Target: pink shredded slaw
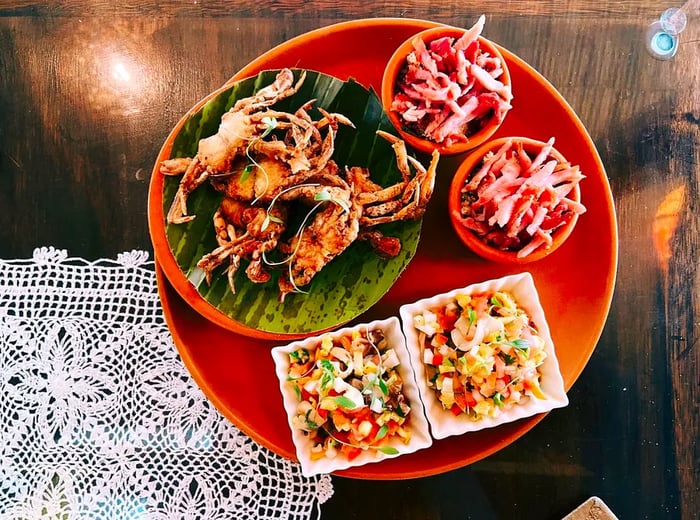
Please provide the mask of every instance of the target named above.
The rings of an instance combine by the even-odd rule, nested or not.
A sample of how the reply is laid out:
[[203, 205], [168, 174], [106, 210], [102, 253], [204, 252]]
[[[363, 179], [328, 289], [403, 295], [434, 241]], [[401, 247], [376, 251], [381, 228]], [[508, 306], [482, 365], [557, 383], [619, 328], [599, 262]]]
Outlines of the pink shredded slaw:
[[518, 257], [526, 257], [541, 246], [548, 247], [552, 244], [552, 233], [576, 216], [586, 212], [586, 206], [568, 197], [577, 184], [585, 177], [578, 166], [560, 162], [551, 156], [555, 138], [551, 138], [533, 158], [523, 148], [522, 142], [509, 140], [496, 151], [487, 154], [479, 167], [467, 181], [462, 189], [459, 221], [489, 245], [505, 251], [518, 251]]
[[397, 80], [391, 109], [399, 114], [402, 122], [408, 131], [435, 142], [447, 145], [458, 142], [468, 141], [469, 137], [479, 131], [490, 118], [494, 117], [501, 123], [511, 106], [512, 94], [510, 85], [502, 82], [503, 66], [499, 57], [493, 56], [481, 48], [479, 38], [486, 20], [483, 14], [474, 26], [466, 31], [459, 39], [444, 37], [426, 43], [418, 36], [412, 42], [414, 50], [407, 57], [405, 66]]

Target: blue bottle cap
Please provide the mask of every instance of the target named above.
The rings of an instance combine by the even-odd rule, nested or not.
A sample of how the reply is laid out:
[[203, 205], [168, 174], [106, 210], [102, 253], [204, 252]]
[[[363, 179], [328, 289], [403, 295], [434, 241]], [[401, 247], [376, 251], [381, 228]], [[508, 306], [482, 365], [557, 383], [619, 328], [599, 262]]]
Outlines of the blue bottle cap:
[[661, 60], [669, 60], [674, 57], [678, 49], [679, 42], [677, 33], [672, 32], [664, 29], [663, 23], [659, 20], [651, 24], [648, 29], [646, 35], [646, 46], [649, 53], [655, 58]]

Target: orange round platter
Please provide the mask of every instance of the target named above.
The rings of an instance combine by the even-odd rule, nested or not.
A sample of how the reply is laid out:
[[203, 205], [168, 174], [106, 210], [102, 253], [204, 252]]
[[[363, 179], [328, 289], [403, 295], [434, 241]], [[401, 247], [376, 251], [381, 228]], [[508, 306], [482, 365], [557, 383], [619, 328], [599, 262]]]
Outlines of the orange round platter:
[[[532, 274], [544, 309], [567, 390], [574, 384], [594, 350], [604, 326], [612, 299], [617, 265], [617, 230], [612, 196], [604, 169], [590, 136], [570, 106], [546, 79], [521, 59], [501, 47], [510, 69], [514, 93], [513, 108], [494, 137], [521, 135], [544, 141], [554, 135], [557, 149], [573, 163], [579, 164], [586, 177], [581, 183], [581, 199], [587, 208], [566, 244], [543, 260], [524, 266], [492, 263], [477, 256], [464, 246], [450, 226], [447, 204], [450, 182], [461, 157], [442, 157], [435, 191], [424, 219], [421, 239], [416, 255], [388, 293], [358, 319], [362, 322], [397, 315], [400, 305], [462, 286], [527, 270]], [[287, 458], [296, 459], [270, 351], [278, 342], [243, 336], [214, 324], [190, 306], [170, 284], [160, 264], [169, 260], [156, 254], [156, 275], [165, 317], [180, 355], [199, 387], [224, 416], [262, 445]], [[424, 20], [376, 18], [342, 23], [297, 36], [264, 54], [240, 70], [231, 81], [251, 76], [262, 70], [292, 67], [311, 69], [344, 79], [352, 78], [378, 92], [385, 64], [399, 44], [422, 29], [438, 25]], [[476, 462], [515, 441], [545, 416], [541, 415], [491, 429], [435, 441], [431, 448], [381, 462], [341, 471], [338, 475], [368, 479], [395, 479], [420, 477], [444, 472]]]

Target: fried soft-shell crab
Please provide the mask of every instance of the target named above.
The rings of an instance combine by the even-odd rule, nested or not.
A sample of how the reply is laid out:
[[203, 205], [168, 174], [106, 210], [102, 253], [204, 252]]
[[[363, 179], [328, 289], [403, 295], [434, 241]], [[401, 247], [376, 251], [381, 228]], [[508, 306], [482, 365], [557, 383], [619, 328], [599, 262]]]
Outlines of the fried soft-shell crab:
[[[228, 261], [227, 274], [231, 290], [235, 291], [233, 279], [243, 260], [249, 262], [245, 272], [251, 281], [261, 283], [269, 281], [271, 267], [286, 267], [279, 279], [280, 299], [309, 283], [316, 273], [357, 239], [367, 240], [380, 255], [391, 257], [399, 253], [401, 245], [397, 238], [383, 236], [375, 227], [380, 224], [422, 217], [432, 193], [439, 154], [435, 151], [427, 168], [407, 154], [404, 142], [390, 134], [379, 131], [380, 136], [392, 143], [402, 180], [392, 186], [383, 187], [373, 182], [367, 168], [351, 167], [342, 171], [332, 159], [335, 137], [339, 124], [355, 127], [346, 117], [317, 108], [322, 117], [316, 121], [308, 114], [315, 100], [307, 102], [292, 114], [271, 109], [275, 103], [296, 93], [305, 79], [305, 72], [295, 84], [292, 70], [282, 69], [272, 83], [252, 96], [238, 100], [223, 116], [217, 133], [199, 141], [197, 154], [192, 158], [174, 158], [162, 162], [160, 172], [166, 175], [183, 175], [167, 217], [167, 223], [179, 224], [193, 219], [195, 215], [188, 215], [186, 204], [188, 195], [207, 180], [225, 196], [213, 219], [218, 247], [197, 262], [210, 279], [215, 268]], [[291, 204], [301, 202], [310, 208], [297, 232], [285, 239]], [[269, 255], [275, 250], [285, 256], [280, 260], [270, 260]]]

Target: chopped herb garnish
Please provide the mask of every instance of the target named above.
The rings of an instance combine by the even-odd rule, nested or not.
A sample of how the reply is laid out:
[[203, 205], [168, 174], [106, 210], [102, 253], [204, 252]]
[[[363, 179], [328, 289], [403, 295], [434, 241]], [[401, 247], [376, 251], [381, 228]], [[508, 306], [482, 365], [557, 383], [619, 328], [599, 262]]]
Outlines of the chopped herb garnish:
[[329, 192], [325, 190], [321, 190], [314, 195], [314, 200], [317, 201], [327, 201], [331, 200], [331, 196]]
[[305, 419], [308, 426], [311, 428], [317, 429], [319, 427], [314, 421], [309, 418], [309, 416], [312, 411], [310, 408], [306, 413], [305, 415]]
[[341, 396], [337, 396], [333, 399], [335, 403], [339, 406], [343, 408], [350, 409], [356, 408], [357, 404], [352, 400], [346, 396], [340, 395]]
[[263, 138], [270, 134], [278, 125], [276, 118], [272, 117], [262, 117], [262, 121], [265, 126], [265, 129], [263, 133], [260, 138]]
[[325, 389], [332, 384], [335, 378], [335, 370], [333, 364], [327, 359], [322, 359], [319, 364], [322, 370], [321, 383], [321, 388]]
[[503, 343], [509, 345], [520, 351], [526, 358], [529, 353], [529, 349], [530, 345], [528, 341], [523, 339], [517, 339], [510, 341]]
[[515, 363], [516, 362], [516, 358], [507, 354], [501, 352], [502, 358], [506, 364], [507, 365], [511, 365]]
[[314, 195], [314, 201], [330, 201], [336, 204], [342, 208], [346, 212], [350, 212], [350, 207], [347, 201], [332, 196], [329, 192], [324, 189], [322, 189]]
[[378, 385], [380, 389], [384, 395], [389, 395], [389, 391], [387, 387], [385, 382], [381, 376], [377, 375], [376, 379]]
[[250, 164], [246, 165], [241, 174], [238, 181], [241, 184], [247, 181], [256, 165], [253, 164]]
[[384, 410], [385, 406], [385, 400], [381, 398], [373, 397], [370, 404], [370, 408], [374, 409], [376, 408], [375, 404], [378, 403], [381, 409]]
[[375, 437], [374, 441], [376, 441], [380, 440], [386, 436], [389, 430], [388, 426], [385, 424], [380, 428]]
[[298, 349], [289, 354], [290, 360], [291, 362], [295, 362], [301, 364], [306, 363], [309, 359], [309, 354], [307, 350], [303, 349]]
[[500, 392], [498, 392], [494, 394], [492, 398], [495, 404], [500, 407], [504, 406], [502, 393], [501, 395]]
[[265, 218], [262, 223], [260, 229], [261, 233], [263, 231], [269, 226], [270, 222], [274, 222], [280, 224], [284, 224], [284, 221], [275, 216], [270, 213], [268, 208], [268, 211]]
[[472, 326], [476, 321], [476, 313], [474, 309], [470, 307], [467, 312], [468, 318], [469, 319], [468, 330], [470, 330]]
[[381, 446], [376, 448], [383, 453], [391, 455], [394, 455], [399, 453], [397, 449], [389, 446]]

